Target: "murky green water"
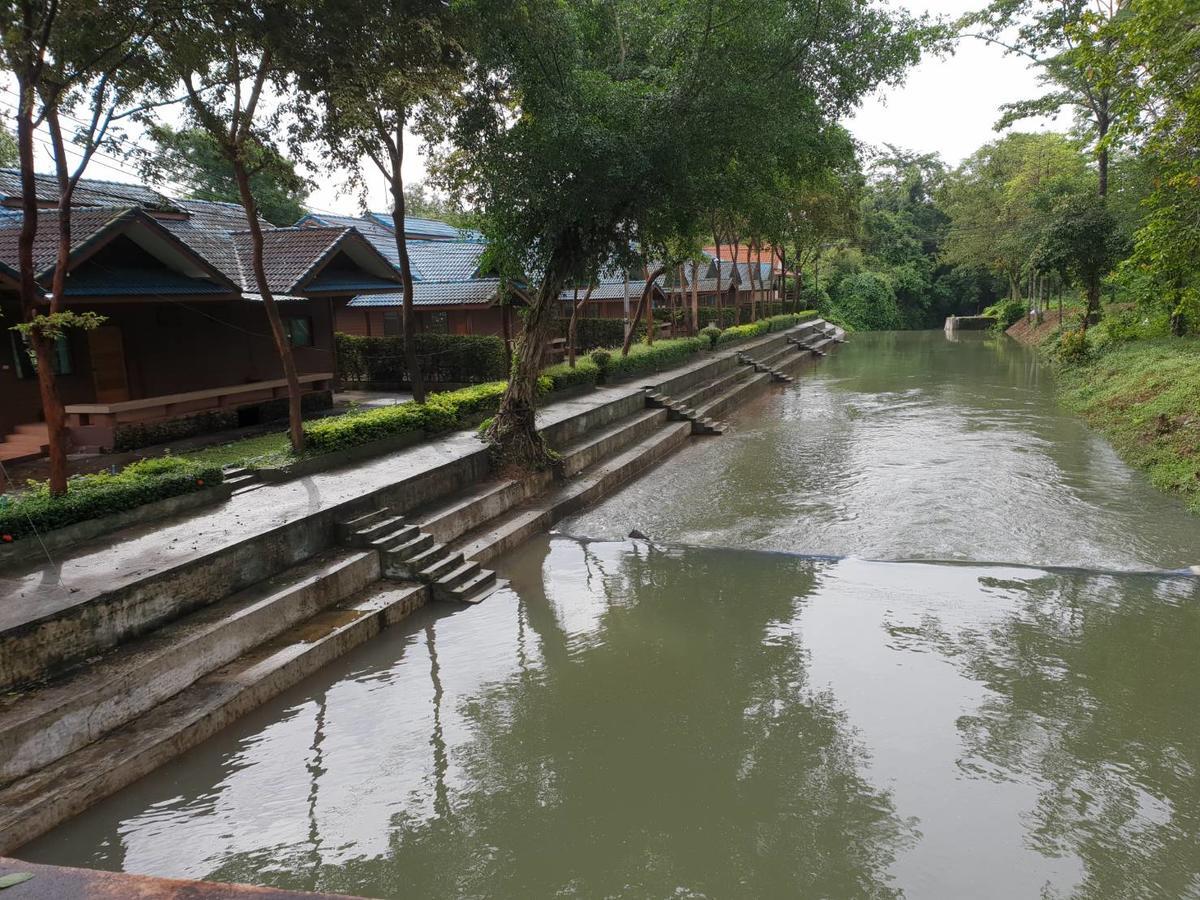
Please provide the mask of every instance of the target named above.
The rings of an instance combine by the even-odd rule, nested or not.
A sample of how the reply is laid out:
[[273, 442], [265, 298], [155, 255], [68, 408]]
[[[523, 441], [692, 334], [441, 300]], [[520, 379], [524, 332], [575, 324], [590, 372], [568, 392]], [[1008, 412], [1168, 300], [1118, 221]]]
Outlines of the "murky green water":
[[[744, 409], [734, 433], [687, 449], [658, 472], [565, 526], [575, 534], [643, 529], [663, 544], [557, 536], [532, 542], [501, 563], [511, 587], [471, 610], [427, 609], [229, 728], [206, 744], [20, 852], [39, 861], [394, 897], [1200, 897], [1200, 583], [1191, 577], [1044, 568], [1054, 562], [1122, 569], [1173, 566], [1194, 559], [1194, 522], [1121, 465], [1104, 445], [1055, 410], [1044, 377], [1020, 348], [904, 335], [860, 338], [805, 379]], [[856, 556], [1003, 559], [1007, 564], [866, 561], [765, 552], [762, 547]], [[1020, 504], [1004, 494], [1004, 486], [1025, 485]]]

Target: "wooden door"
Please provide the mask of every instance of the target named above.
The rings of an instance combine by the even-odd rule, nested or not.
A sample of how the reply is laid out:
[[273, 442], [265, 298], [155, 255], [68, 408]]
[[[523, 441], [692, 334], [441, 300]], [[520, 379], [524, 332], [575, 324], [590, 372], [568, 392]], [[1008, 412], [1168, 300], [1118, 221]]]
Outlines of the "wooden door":
[[116, 403], [130, 399], [129, 394], [122, 335], [120, 329], [115, 326], [102, 326], [87, 332], [91, 361], [96, 403]]

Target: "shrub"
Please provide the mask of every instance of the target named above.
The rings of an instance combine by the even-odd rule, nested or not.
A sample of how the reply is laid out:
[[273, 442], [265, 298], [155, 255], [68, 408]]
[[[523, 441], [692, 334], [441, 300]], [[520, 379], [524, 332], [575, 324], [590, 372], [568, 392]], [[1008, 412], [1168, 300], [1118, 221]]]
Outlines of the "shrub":
[[1054, 349], [1055, 356], [1061, 361], [1068, 364], [1078, 364], [1086, 361], [1090, 355], [1090, 349], [1086, 332], [1080, 329], [1069, 329], [1060, 333]]
[[720, 328], [728, 327], [736, 324], [737, 314], [737, 308], [726, 306], [719, 309], [715, 306], [701, 306], [698, 310], [698, 319], [701, 329], [711, 324], [715, 325]]
[[609, 350], [597, 349], [590, 354], [590, 359], [596, 366], [601, 376], [605, 376], [613, 354]]
[[720, 337], [722, 333], [722, 329], [713, 324], [709, 324], [700, 331], [700, 335], [709, 341], [709, 349], [714, 349], [717, 345]]
[[766, 319], [758, 322], [735, 326], [725, 329], [720, 335], [717, 341], [717, 345], [723, 345], [766, 333], [769, 329]]
[[[506, 376], [503, 340], [497, 336], [420, 333], [416, 335], [416, 349], [422, 373], [429, 382], [473, 383], [490, 381]], [[344, 381], [392, 384], [406, 383], [411, 380], [407, 371], [402, 337], [367, 337], [338, 334], [336, 338], [336, 361], [338, 374]]]
[[605, 378], [610, 381], [630, 377], [643, 373], [660, 371], [680, 364], [699, 351], [708, 348], [709, 344], [707, 337], [698, 336], [657, 341], [654, 345], [636, 344], [631, 346], [629, 355], [624, 357], [614, 352], [605, 369]]
[[48, 482], [29, 482], [27, 490], [10, 498], [0, 498], [0, 534], [15, 540], [118, 512], [133, 509], [150, 502], [194, 492], [221, 483], [222, 473], [218, 466], [169, 456], [163, 456], [132, 463], [116, 474], [104, 473], [76, 476], [69, 479], [67, 493], [59, 498], [50, 495]]
[[593, 359], [586, 357], [577, 357], [575, 367], [571, 368], [567, 363], [563, 363], [543, 369], [542, 376], [551, 380], [551, 391], [559, 391], [580, 386], [594, 386], [600, 375], [600, 368]]
[[1027, 312], [1027, 306], [1025, 301], [1010, 298], [998, 302], [984, 310], [984, 315], [994, 316], [996, 320], [995, 327], [996, 331], [1004, 332], [1024, 318]]

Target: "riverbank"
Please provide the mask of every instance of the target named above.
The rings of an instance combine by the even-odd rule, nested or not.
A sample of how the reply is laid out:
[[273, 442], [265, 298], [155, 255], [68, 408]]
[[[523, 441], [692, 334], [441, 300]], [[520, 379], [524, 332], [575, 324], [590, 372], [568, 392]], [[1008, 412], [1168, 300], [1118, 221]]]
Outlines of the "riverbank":
[[[1059, 399], [1101, 433], [1127, 463], [1144, 471], [1159, 490], [1180, 495], [1192, 511], [1200, 514], [1200, 339], [1152, 336], [1120, 341], [1114, 331], [1126, 329], [1126, 324], [1106, 322], [1089, 331], [1087, 357], [1075, 362], [1056, 362]], [[1047, 322], [1035, 328], [1025, 319], [1007, 331], [1011, 336], [1048, 354], [1059, 334], [1058, 322]]]

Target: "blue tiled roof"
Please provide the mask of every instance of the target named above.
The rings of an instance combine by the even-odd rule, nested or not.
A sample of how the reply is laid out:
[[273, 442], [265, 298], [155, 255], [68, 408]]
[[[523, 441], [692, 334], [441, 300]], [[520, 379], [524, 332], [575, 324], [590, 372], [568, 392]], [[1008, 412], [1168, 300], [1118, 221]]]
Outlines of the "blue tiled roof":
[[484, 244], [461, 241], [409, 241], [410, 264], [414, 271], [414, 279], [419, 274], [421, 281], [452, 281], [470, 279], [477, 275], [485, 248]]
[[[499, 292], [500, 282], [498, 278], [487, 278], [456, 281], [424, 282], [414, 290], [413, 307], [425, 307], [479, 305], [489, 304], [495, 300]], [[403, 304], [403, 292], [392, 292], [370, 295], [361, 295], [352, 299], [348, 306], [354, 308], [385, 307], [397, 307]]]
[[[405, 231], [407, 235], [436, 240], [482, 240], [482, 234], [474, 229], [461, 229], [441, 221], [409, 216], [405, 216]], [[372, 211], [367, 215], [379, 224], [389, 229], [393, 229], [392, 214]]]

